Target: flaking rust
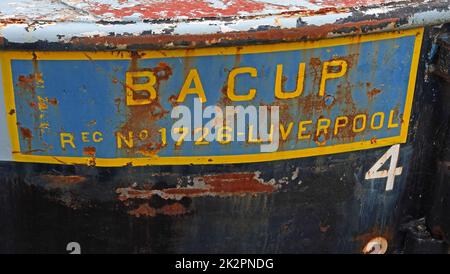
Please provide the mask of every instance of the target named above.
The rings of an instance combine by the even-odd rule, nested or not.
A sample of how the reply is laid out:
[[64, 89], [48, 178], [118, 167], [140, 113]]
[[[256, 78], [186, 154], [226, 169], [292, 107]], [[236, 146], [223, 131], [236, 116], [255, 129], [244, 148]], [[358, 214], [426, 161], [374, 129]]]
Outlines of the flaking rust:
[[[320, 1], [308, 0], [295, 2], [258, 0], [212, 1], [201, 0], [195, 1], [165, 1], [163, 5], [157, 0], [127, 1], [120, 1], [74, 0], [55, 1], [49, 0], [32, 0], [28, 1], [0, 1], [0, 47], [13, 49], [60, 50], [103, 50], [192, 48], [219, 45], [240, 45], [248, 43], [266, 43], [286, 41], [313, 40], [321, 38], [406, 29], [426, 25], [444, 24], [450, 16], [448, 2], [440, 0], [416, 1], [381, 0], [341, 1]], [[77, 28], [81, 22], [84, 28]]]
[[[118, 199], [123, 202], [125, 206], [133, 208], [127, 211], [129, 215], [137, 217], [153, 217], [158, 215], [173, 216], [178, 216], [190, 213], [189, 203], [186, 205], [186, 199], [205, 197], [226, 197], [265, 194], [271, 194], [279, 188], [274, 179], [267, 182], [260, 178], [260, 172], [249, 172], [247, 173], [234, 173], [197, 176], [192, 179], [192, 185], [184, 186], [176, 185], [178, 187], [158, 189], [139, 189], [135, 187], [120, 188], [116, 189], [116, 193], [119, 194]], [[152, 205], [151, 201], [156, 198], [164, 200], [164, 205], [157, 207]]]
[[139, 217], [143, 216], [148, 217], [153, 217], [157, 215], [176, 216], [187, 214], [189, 211], [183, 204], [176, 202], [175, 203], [167, 204], [159, 208], [155, 208], [149, 205], [149, 203], [143, 203], [141, 204], [135, 209], [128, 211], [128, 214], [132, 216]]
[[[141, 155], [150, 157], [156, 154], [164, 145], [154, 136], [158, 136], [158, 127], [156, 126], [156, 122], [166, 116], [170, 112], [162, 106], [159, 95], [149, 105], [139, 105], [127, 109], [127, 119], [119, 129], [117, 133], [125, 136], [129, 135], [129, 132], [139, 132], [141, 133], [131, 137], [136, 144], [131, 148], [127, 148], [127, 154], [134, 153]], [[143, 68], [139, 66], [139, 59], [144, 57], [145, 53], [139, 53], [135, 51], [130, 52], [131, 61], [130, 59], [129, 71], [133, 72], [140, 71], [151, 71], [156, 77], [155, 89], [159, 92], [161, 82], [166, 81], [173, 75], [172, 69], [166, 62], [160, 62], [157, 66], [149, 68]], [[149, 94], [140, 94], [136, 91], [132, 90], [135, 98], [144, 97]], [[124, 83], [123, 84], [123, 89], [131, 88]]]
[[233, 32], [209, 34], [185, 34], [181, 35], [147, 34], [143, 34], [138, 36], [116, 35], [107, 36], [75, 37], [71, 38], [70, 43], [76, 46], [90, 47], [105, 46], [109, 48], [128, 49], [146, 47], [167, 49], [176, 48], [190, 48], [232, 44], [233, 41], [266, 43], [283, 42], [289, 42], [311, 40], [317, 40], [323, 38], [346, 35], [360, 35], [368, 32], [368, 30], [374, 31], [376, 30], [381, 31], [395, 25], [401, 23], [399, 18], [388, 18], [374, 21], [368, 20], [357, 22], [350, 22], [338, 24], [326, 24], [319, 26], [311, 25], [298, 28], [282, 29], [256, 30], [249, 32]]
[[132, 187], [122, 188], [118, 188], [115, 192], [119, 194], [118, 200], [125, 201], [131, 199], [150, 199], [155, 196], [158, 196], [166, 200], [180, 200], [185, 197], [192, 198], [207, 196], [220, 197], [251, 195], [267, 193], [271, 193], [277, 190], [277, 185], [272, 183], [267, 183], [258, 177], [259, 173], [230, 173], [226, 174], [197, 176], [193, 178], [193, 185], [191, 186], [168, 188], [163, 189], [141, 190]]

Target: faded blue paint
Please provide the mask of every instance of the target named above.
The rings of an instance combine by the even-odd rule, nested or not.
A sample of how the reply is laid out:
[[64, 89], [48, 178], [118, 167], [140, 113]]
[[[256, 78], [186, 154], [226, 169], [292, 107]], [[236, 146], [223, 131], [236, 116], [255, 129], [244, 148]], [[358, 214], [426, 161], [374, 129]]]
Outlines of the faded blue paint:
[[[258, 69], [258, 79], [243, 75], [237, 77], [236, 90], [246, 91], [251, 88], [257, 88], [257, 96], [253, 101], [236, 103], [232, 105], [284, 105], [281, 123], [285, 125], [290, 122], [295, 122], [291, 134], [286, 143], [280, 146], [279, 151], [303, 149], [320, 146], [314, 141], [297, 140], [298, 120], [315, 120], [322, 116], [333, 120], [338, 116], [365, 113], [370, 115], [376, 112], [385, 112], [385, 126], [390, 109], [398, 110], [395, 120], [399, 124], [405, 104], [414, 45], [415, 35], [393, 39], [365, 42], [358, 45], [348, 45], [302, 50], [253, 54], [243, 54], [238, 58], [234, 56], [208, 56], [185, 58], [140, 59], [138, 63], [139, 69], [156, 67], [160, 62], [168, 63], [174, 74], [167, 80], [161, 80], [159, 88], [159, 103], [169, 113], [157, 121], [140, 122], [142, 128], [130, 128], [136, 133], [142, 129], [154, 129], [153, 134], [155, 139], [156, 130], [164, 126], [169, 134], [174, 120], [170, 118], [170, 111], [173, 107], [169, 100], [170, 96], [178, 95], [188, 70], [193, 67], [198, 69], [207, 99], [205, 106], [214, 105], [225, 107], [224, 95], [221, 91], [226, 83], [229, 70], [235, 67], [250, 66]], [[130, 69], [131, 60], [38, 60], [38, 70], [43, 75], [44, 85], [32, 91], [19, 87], [18, 80], [20, 75], [34, 74], [33, 62], [29, 60], [12, 60], [12, 65], [17, 121], [21, 127], [32, 129], [33, 137], [31, 147], [34, 155], [68, 156], [83, 156], [83, 146], [95, 146], [97, 158], [128, 157], [146, 157], [141, 154], [124, 149], [117, 149], [115, 133], [119, 131], [127, 132], [123, 125], [130, 119], [141, 119], [137, 117], [130, 118], [130, 109], [137, 107], [125, 105], [125, 72]], [[168, 135], [168, 145], [159, 151], [158, 156], [210, 156], [260, 153], [260, 145], [241, 142], [224, 145], [214, 142], [208, 145], [196, 146], [191, 142], [186, 142], [178, 149], [174, 149], [174, 142]], [[303, 93], [298, 99], [274, 100], [274, 84], [276, 65], [283, 64], [286, 77], [285, 90], [295, 89], [298, 62], [306, 62], [306, 79]], [[310, 65], [315, 58], [324, 61], [343, 58], [349, 61], [349, 69], [344, 77], [327, 81], [327, 96], [318, 97], [321, 69]], [[389, 129], [384, 126], [382, 130], [367, 130], [350, 138], [330, 138], [325, 146], [400, 135], [400, 127]], [[60, 145], [60, 132], [69, 132], [75, 134], [76, 150], [69, 147], [63, 150]], [[102, 131], [104, 140], [98, 143], [82, 143], [81, 132]], [[29, 105], [37, 102], [37, 96], [57, 99], [58, 105], [48, 104], [48, 108], [43, 111]], [[328, 108], [308, 110], [302, 108], [307, 100], [324, 100]], [[27, 140], [20, 136], [21, 152], [29, 150]], [[382, 92], [369, 99], [368, 91], [378, 89]], [[50, 127], [40, 132], [39, 127], [42, 121], [48, 123]], [[185, 105], [192, 107], [193, 95], [186, 98]]]

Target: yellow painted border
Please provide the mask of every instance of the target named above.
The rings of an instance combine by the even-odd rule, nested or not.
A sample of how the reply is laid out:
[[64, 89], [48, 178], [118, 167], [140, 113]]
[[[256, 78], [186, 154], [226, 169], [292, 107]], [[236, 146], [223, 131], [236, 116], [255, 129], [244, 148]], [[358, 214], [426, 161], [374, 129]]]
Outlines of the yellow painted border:
[[[241, 155], [213, 156], [189, 156], [161, 157], [157, 156], [145, 158], [95, 158], [95, 166], [123, 166], [131, 163], [133, 166], [155, 165], [218, 164], [245, 163], [280, 160], [338, 153], [381, 147], [406, 142], [410, 118], [423, 33], [423, 28], [417, 28], [408, 30], [371, 34], [359, 36], [343, 37], [322, 40], [264, 45], [255, 45], [239, 47], [226, 47], [193, 49], [187, 50], [180, 49], [176, 50], [140, 51], [140, 53], [145, 53], [144, 59], [159, 58], [217, 55], [251, 54], [258, 53], [286, 51], [327, 47], [398, 38], [406, 36], [416, 36], [412, 59], [407, 93], [403, 118], [403, 123], [400, 136], [379, 139], [373, 145], [370, 140], [336, 145], [279, 152]], [[38, 60], [125, 60], [132, 59], [128, 51], [77, 52], [5, 51], [0, 53], [4, 87], [6, 110], [15, 109], [15, 103], [12, 79], [11, 60], [31, 60], [35, 53]], [[41, 156], [21, 154], [19, 140], [16, 116], [6, 114], [9, 132], [12, 143], [12, 156], [14, 161], [59, 164], [87, 164], [93, 159], [90, 157]]]

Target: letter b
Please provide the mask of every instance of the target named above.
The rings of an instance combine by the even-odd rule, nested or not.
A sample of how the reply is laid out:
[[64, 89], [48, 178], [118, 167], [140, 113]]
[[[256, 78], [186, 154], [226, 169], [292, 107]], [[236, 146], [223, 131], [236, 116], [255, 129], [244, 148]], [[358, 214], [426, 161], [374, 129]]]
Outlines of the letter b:
[[[154, 86], [157, 81], [156, 77], [153, 72], [149, 71], [136, 71], [134, 72], [126, 72], [126, 103], [128, 106], [133, 105], [143, 105], [150, 104], [152, 100], [157, 97], [157, 92]], [[147, 93], [150, 95], [146, 98], [133, 98], [136, 91], [142, 91]], [[139, 78], [146, 78], [149, 80], [144, 83], [135, 83], [135, 80]]]

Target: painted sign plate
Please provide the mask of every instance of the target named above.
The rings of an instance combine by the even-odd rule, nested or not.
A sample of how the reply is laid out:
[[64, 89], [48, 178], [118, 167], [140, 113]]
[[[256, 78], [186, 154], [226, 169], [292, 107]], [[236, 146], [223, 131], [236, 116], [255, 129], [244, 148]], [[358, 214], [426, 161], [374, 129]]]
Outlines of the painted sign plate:
[[[239, 163], [286, 159], [367, 149], [406, 142], [423, 29], [414, 29], [405, 31], [293, 43], [214, 48], [157, 51], [73, 52], [1, 52], [6, 109], [14, 160], [19, 161], [67, 164], [88, 164], [100, 166]], [[275, 128], [268, 120], [268, 139], [263, 139], [248, 120], [250, 116], [239, 116], [239, 110], [230, 119], [236, 124], [244, 120], [243, 131], [217, 121], [217, 114], [206, 113], [211, 107], [227, 116], [227, 107], [244, 110], [254, 107], [260, 117], [263, 106], [269, 108], [269, 119], [277, 106], [279, 126]], [[210, 134], [221, 134], [222, 139], [206, 139], [205, 129], [207, 124], [221, 127], [210, 128]], [[260, 146], [265, 143], [276, 143], [272, 151], [264, 152]]]

